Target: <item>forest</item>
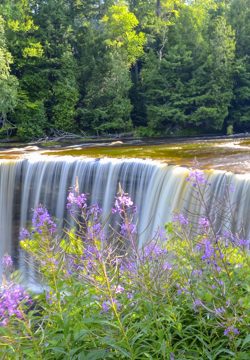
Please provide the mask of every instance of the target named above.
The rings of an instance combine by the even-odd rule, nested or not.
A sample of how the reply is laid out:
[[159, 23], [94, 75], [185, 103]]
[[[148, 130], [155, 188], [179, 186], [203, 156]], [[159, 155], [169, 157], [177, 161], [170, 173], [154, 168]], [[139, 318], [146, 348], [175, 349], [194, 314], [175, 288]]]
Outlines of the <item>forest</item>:
[[129, 0], [125, 1], [99, 0], [1, 0], [0, 9], [0, 136], [4, 138], [14, 136], [22, 140], [36, 139], [62, 132], [93, 136], [119, 134], [135, 134], [139, 136], [178, 136], [208, 134], [231, 134], [235, 132], [249, 132], [250, 125], [250, 0]]

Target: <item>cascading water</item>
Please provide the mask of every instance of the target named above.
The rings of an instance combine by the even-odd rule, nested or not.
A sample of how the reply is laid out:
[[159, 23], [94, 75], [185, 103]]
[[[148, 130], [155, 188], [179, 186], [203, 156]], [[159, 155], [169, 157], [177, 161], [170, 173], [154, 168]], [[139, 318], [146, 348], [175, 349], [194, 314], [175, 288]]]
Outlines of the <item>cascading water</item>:
[[[14, 161], [0, 161], [0, 259], [6, 252], [15, 256], [20, 266], [22, 266], [22, 257], [18, 252], [18, 233], [20, 228], [26, 227], [32, 215], [32, 210], [40, 203], [46, 206], [53, 215], [61, 221], [67, 216], [65, 208], [68, 190], [78, 182], [80, 192], [89, 193], [92, 204], [98, 202], [101, 206], [105, 214], [109, 213], [120, 182], [124, 191], [130, 195], [137, 206], [140, 219], [138, 224], [139, 234], [139, 246], [151, 238], [159, 227], [171, 220], [174, 211], [187, 211], [191, 214], [201, 214], [202, 210], [194, 195], [195, 187], [186, 181], [188, 169], [177, 166], [170, 166], [156, 161], [132, 159], [128, 160], [118, 159], [105, 159], [97, 160], [90, 158], [56, 157], [37, 156]], [[250, 237], [250, 174], [237, 175], [220, 171], [208, 170], [207, 173], [209, 185], [205, 194], [211, 214], [213, 214], [214, 204], [220, 208], [220, 215], [226, 212], [225, 195], [229, 191], [230, 204], [237, 210], [235, 218], [223, 216], [223, 226], [234, 230], [243, 229], [244, 237]], [[218, 229], [222, 226], [221, 219], [218, 215], [217, 222]]]

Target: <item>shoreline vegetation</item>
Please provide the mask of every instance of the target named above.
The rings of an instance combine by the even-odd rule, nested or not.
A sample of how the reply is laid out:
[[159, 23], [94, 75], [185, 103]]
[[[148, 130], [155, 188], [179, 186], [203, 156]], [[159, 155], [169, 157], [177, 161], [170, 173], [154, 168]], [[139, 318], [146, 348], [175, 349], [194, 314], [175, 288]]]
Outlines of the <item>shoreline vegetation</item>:
[[249, 56], [250, 42], [250, 30], [248, 24], [250, 13], [250, 0], [231, 0], [227, 1], [209, 0], [198, 1], [172, 0], [128, 2], [119, 1], [33, 0], [2, 0], [0, 6], [0, 137], [16, 136], [23, 141], [54, 137], [59, 133], [77, 133], [89, 136], [102, 136], [106, 134], [133, 133], [140, 137], [165, 136], [198, 136], [204, 134], [230, 134], [250, 131], [250, 60]]

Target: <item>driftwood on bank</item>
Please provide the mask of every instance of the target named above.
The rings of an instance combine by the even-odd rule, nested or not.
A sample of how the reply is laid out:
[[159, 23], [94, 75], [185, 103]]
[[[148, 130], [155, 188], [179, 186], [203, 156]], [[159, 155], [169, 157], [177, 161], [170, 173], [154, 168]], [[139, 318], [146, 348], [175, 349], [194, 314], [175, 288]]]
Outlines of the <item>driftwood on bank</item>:
[[35, 144], [33, 143], [37, 144], [42, 143], [50, 141], [56, 142], [57, 141], [68, 140], [72, 140], [81, 138], [86, 135], [85, 133], [77, 134], [67, 132], [58, 130], [57, 131], [53, 131], [53, 135], [51, 136], [45, 136], [35, 140], [30, 143]]

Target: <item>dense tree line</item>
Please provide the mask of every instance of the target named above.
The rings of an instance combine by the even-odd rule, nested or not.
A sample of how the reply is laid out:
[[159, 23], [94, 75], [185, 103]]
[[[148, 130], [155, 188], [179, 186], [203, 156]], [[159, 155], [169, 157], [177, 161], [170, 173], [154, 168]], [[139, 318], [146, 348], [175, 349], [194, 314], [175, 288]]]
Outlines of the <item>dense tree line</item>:
[[136, 132], [143, 135], [157, 135], [205, 133], [232, 131], [246, 131], [250, 129], [250, 0], [128, 0], [124, 3], [111, 0], [2, 0], [0, 6], [0, 129], [2, 135], [11, 134], [23, 139], [52, 135], [59, 130], [92, 134], [100, 134]]

